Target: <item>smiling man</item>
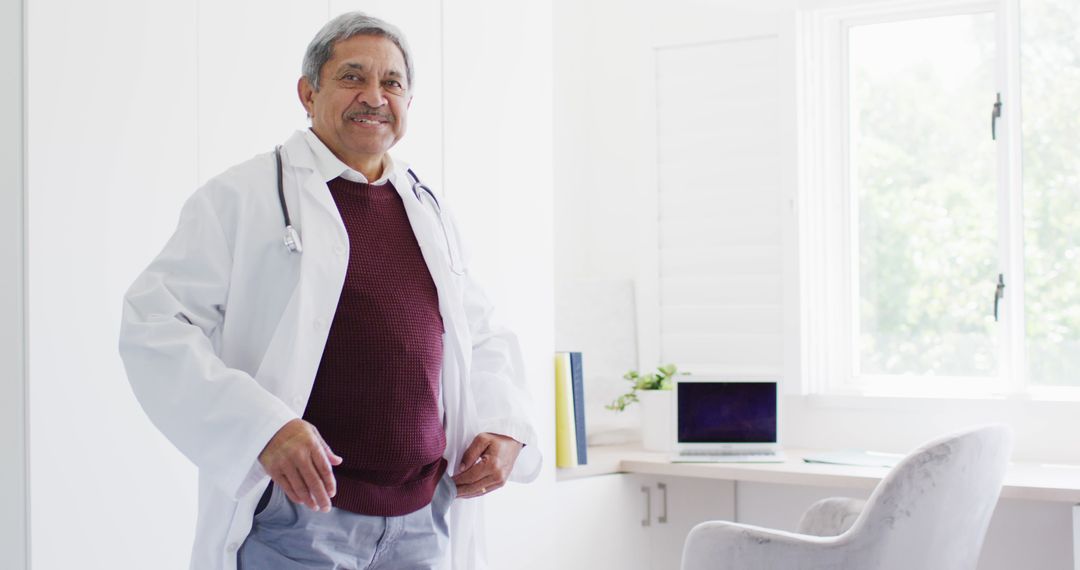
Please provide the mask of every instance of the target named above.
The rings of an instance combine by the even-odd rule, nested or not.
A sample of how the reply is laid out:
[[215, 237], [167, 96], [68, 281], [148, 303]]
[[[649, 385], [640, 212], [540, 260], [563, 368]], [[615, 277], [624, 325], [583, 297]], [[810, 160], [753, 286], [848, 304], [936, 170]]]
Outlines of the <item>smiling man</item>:
[[317, 35], [306, 50], [297, 92], [312, 124], [272, 153], [263, 154], [212, 179], [186, 202], [177, 231], [125, 296], [120, 348], [131, 383], [148, 416], [200, 469], [200, 506], [192, 568], [254, 569], [473, 568], [482, 549], [476, 500], [512, 480], [529, 481], [539, 472], [540, 462], [516, 337], [491, 321], [491, 306], [467, 270], [454, 221], [434, 193], [421, 184], [414, 171], [387, 153], [405, 134], [415, 78], [409, 47], [396, 27], [358, 12], [334, 18]]
[[[369, 178], [376, 179], [385, 166], [386, 152], [405, 134], [407, 113], [411, 100], [411, 63], [406, 60], [404, 50], [388, 36], [364, 34], [339, 40], [334, 44], [331, 58], [323, 63], [321, 70], [310, 69], [305, 61], [305, 74], [298, 82], [299, 96], [312, 121], [312, 130], [327, 147], [346, 164], [352, 166]], [[314, 67], [318, 62], [313, 60], [309, 66]]]

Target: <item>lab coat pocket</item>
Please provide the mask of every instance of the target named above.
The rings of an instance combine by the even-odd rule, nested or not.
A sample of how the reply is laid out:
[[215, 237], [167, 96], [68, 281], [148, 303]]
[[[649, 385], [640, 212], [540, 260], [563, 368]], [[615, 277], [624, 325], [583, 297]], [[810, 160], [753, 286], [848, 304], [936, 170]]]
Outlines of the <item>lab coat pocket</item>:
[[266, 505], [262, 510], [255, 513], [254, 520], [258, 525], [287, 526], [295, 521], [296, 515], [292, 504], [288, 499], [283, 490], [277, 485], [271, 482], [269, 500]]

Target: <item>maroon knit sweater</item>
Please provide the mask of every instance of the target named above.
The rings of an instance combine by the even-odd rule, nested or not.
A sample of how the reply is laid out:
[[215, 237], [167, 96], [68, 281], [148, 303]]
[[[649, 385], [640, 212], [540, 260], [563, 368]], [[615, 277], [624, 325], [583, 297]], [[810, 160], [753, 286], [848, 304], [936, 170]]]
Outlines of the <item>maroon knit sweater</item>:
[[343, 463], [334, 468], [338, 489], [333, 506], [366, 515], [395, 516], [411, 513], [429, 504], [445, 468], [445, 434], [438, 411], [443, 343], [443, 327], [437, 291], [410, 225], [401, 198], [390, 184], [375, 186], [336, 178], [328, 184], [349, 236], [350, 252], [344, 285], [304, 417], [314, 425]]

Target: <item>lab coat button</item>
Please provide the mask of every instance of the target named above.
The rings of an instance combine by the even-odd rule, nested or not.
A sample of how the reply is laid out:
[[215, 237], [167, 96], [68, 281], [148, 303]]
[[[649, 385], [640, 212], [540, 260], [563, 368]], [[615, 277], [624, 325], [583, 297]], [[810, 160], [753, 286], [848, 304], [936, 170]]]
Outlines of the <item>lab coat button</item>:
[[340, 256], [344, 256], [346, 252], [346, 251], [345, 247], [341, 245], [338, 245], [334, 247], [334, 249], [335, 253]]
[[237, 542], [232, 542], [227, 545], [228, 552], [236, 552], [239, 548], [239, 546]]
[[321, 330], [326, 327], [325, 326], [326, 321], [322, 318], [317, 318], [314, 322], [314, 328], [317, 330]]

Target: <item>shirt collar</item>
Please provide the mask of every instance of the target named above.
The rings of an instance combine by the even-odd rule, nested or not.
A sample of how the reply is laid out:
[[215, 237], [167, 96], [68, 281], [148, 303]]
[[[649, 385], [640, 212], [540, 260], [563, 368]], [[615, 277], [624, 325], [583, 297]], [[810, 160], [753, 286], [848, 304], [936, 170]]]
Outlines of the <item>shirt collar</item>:
[[389, 154], [384, 154], [382, 176], [374, 182], [369, 182], [365, 175], [350, 167], [338, 158], [310, 128], [304, 131], [305, 138], [315, 158], [316, 168], [325, 183], [339, 177], [355, 182], [368, 183], [375, 185], [380, 185], [387, 182], [393, 169], [393, 162]]

